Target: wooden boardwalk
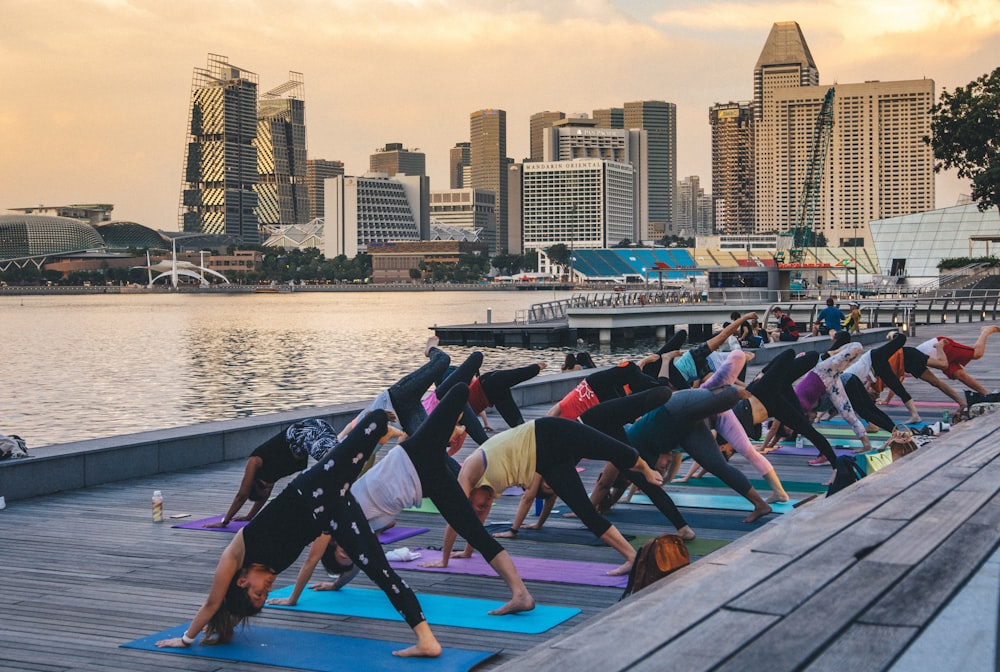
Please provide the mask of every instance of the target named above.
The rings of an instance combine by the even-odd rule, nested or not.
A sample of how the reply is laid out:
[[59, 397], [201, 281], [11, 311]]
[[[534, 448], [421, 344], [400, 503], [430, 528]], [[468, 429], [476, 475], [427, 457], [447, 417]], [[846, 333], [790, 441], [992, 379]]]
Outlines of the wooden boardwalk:
[[[758, 525], [741, 525], [742, 512], [683, 510], [700, 537], [722, 547], [656, 586], [619, 604], [620, 589], [534, 582], [528, 584], [538, 603], [579, 607], [583, 613], [541, 636], [448, 627], [433, 627], [443, 646], [502, 652], [478, 669], [794, 670], [861, 669], [867, 670], [996, 669], [997, 549], [1000, 544], [1000, 413], [966, 423], [889, 468], [829, 500], [817, 499], [788, 514], [770, 516]], [[265, 670], [287, 669], [118, 648], [122, 643], [189, 621], [202, 601], [228, 534], [182, 530], [150, 522], [150, 496], [155, 488], [164, 492], [166, 516], [185, 512], [198, 519], [224, 511], [244, 470], [240, 461], [12, 502], [0, 514], [0, 562], [5, 574], [0, 632], [0, 670], [64, 671], [130, 670]], [[403, 623], [265, 609], [256, 625], [409, 643], [412, 635]], [[419, 592], [503, 600], [508, 591], [498, 578], [407, 571], [404, 578]], [[619, 556], [609, 548], [518, 539], [504, 543], [514, 555], [617, 563]], [[830, 471], [807, 466], [805, 456], [770, 456], [793, 497], [808, 497]], [[646, 505], [619, 505], [610, 516], [625, 533], [639, 536], [668, 531], [669, 525]], [[393, 546], [440, 545], [444, 521], [429, 513], [403, 513], [399, 525], [430, 527], [431, 531]], [[968, 367], [989, 389], [1000, 387], [1000, 337], [995, 337], [985, 358]], [[501, 497], [490, 520], [511, 520], [519, 498]], [[945, 401], [941, 395], [923, 383], [908, 384], [918, 402]], [[980, 324], [949, 325], [946, 333], [971, 344]], [[706, 480], [694, 486], [670, 486], [669, 491], [723, 493]], [[589, 486], [600, 466], [585, 462], [582, 477]], [[939, 418], [943, 407], [922, 406], [926, 419]], [[557, 515], [546, 527], [579, 527]], [[276, 587], [292, 582], [297, 565], [280, 577]], [[344, 669], [365, 669], [364, 661], [344, 660]], [[525, 415], [542, 415], [547, 407], [534, 406]], [[738, 456], [732, 462], [752, 474]]]

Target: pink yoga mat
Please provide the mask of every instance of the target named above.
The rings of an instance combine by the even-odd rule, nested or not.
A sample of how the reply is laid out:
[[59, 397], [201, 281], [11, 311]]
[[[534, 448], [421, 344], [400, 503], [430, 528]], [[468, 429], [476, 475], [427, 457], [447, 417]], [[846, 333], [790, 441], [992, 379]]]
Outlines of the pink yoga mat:
[[[527, 557], [511, 557], [521, 577], [526, 580], [620, 588], [624, 588], [627, 583], [628, 576], [608, 576], [606, 572], [618, 566], [613, 564]], [[418, 548], [412, 550], [421, 554], [420, 560], [408, 562], [389, 562], [394, 569], [485, 576], [497, 576], [496, 573], [480, 554], [474, 554], [472, 558], [452, 558], [447, 568], [431, 568], [421, 567], [420, 563], [439, 560], [441, 556], [441, 551]]]
[[[211, 517], [172, 525], [176, 528], [215, 532], [221, 532], [234, 533], [246, 526], [249, 521], [231, 521], [225, 528], [205, 528], [204, 524], [222, 521], [223, 515], [217, 515]], [[406, 539], [427, 532], [430, 528], [413, 528], [397, 526], [387, 529], [379, 535], [380, 543], [387, 544]]]

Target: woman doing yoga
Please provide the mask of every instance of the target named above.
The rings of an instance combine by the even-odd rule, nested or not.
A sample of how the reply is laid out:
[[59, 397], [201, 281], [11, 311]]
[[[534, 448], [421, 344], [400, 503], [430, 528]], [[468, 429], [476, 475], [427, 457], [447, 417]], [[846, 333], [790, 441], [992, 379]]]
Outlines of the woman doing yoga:
[[384, 410], [377, 410], [362, 418], [351, 432], [319, 462], [300, 474], [244, 528], [237, 532], [220, 557], [208, 596], [182, 637], [158, 641], [159, 647], [186, 647], [194, 643], [200, 632], [206, 635], [202, 643], [224, 643], [230, 641], [236, 626], [261, 610], [277, 574], [295, 562], [302, 549], [324, 532], [330, 533], [351, 559], [380, 587], [416, 634], [417, 644], [393, 653], [399, 656], [435, 657], [441, 654], [441, 647], [431, 631], [414, 593], [388, 564], [380, 544], [349, 489], [365, 463], [387, 431], [390, 417]]

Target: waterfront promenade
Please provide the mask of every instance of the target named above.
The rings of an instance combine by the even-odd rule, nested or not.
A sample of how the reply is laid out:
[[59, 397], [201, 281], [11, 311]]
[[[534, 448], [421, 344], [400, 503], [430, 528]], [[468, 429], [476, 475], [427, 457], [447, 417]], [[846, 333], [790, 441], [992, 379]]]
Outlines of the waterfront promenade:
[[[538, 603], [581, 608], [580, 615], [538, 636], [442, 626], [433, 628], [444, 646], [502, 652], [479, 669], [676, 670], [888, 669], [993, 670], [996, 660], [998, 510], [1000, 413], [961, 425], [900, 462], [829, 500], [818, 499], [752, 526], [740, 524], [741, 512], [683, 508], [702, 542], [694, 564], [634, 599], [618, 604], [620, 589], [529, 581]], [[188, 621], [201, 603], [227, 533], [172, 529], [169, 516], [184, 513], [200, 519], [224, 511], [244, 470], [240, 458], [13, 501], [0, 514], [0, 558], [6, 570], [4, 616], [0, 625], [0, 670], [293, 670], [118, 648], [120, 644]], [[410, 631], [403, 623], [267, 609], [254, 626], [410, 642]], [[403, 575], [419, 593], [505, 599], [506, 589], [500, 579], [406, 571]], [[552, 543], [524, 536], [505, 544], [514, 556], [617, 562], [613, 550], [579, 543]], [[806, 500], [830, 471], [808, 466], [804, 456], [771, 455], [793, 498]], [[610, 517], [625, 532], [641, 538], [669, 527], [645, 505], [619, 505]], [[408, 512], [399, 516], [399, 525], [431, 530], [392, 547], [440, 545], [444, 521], [432, 514]], [[991, 389], [1000, 387], [1000, 339], [968, 370]], [[924, 383], [908, 384], [927, 419], [940, 418], [943, 397]], [[155, 488], [164, 492], [167, 523], [150, 522], [150, 496]], [[519, 498], [505, 495], [497, 503], [490, 521], [510, 521]], [[943, 332], [971, 344], [981, 324], [948, 325]], [[708, 479], [695, 485], [667, 487], [670, 492], [720, 493]], [[581, 476], [589, 487], [600, 466], [584, 462]], [[557, 515], [546, 528], [571, 530], [579, 526]], [[525, 414], [537, 418], [550, 404], [538, 399]], [[343, 670], [365, 669], [365, 660], [343, 660]], [[276, 587], [292, 582], [297, 565], [280, 577]], [[396, 661], [399, 670], [416, 669], [414, 661]], [[732, 463], [747, 471], [747, 464], [737, 456]]]

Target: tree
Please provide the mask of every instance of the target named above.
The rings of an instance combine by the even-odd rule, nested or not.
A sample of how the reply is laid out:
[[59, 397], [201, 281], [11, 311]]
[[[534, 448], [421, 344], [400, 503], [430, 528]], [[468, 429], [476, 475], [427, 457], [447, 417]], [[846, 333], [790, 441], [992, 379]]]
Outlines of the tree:
[[982, 212], [996, 206], [1000, 211], [1000, 66], [991, 73], [985, 74], [964, 87], [957, 87], [952, 94], [943, 89], [938, 104], [932, 107], [931, 136], [924, 136], [923, 140], [932, 146], [936, 160], [934, 167], [935, 173], [945, 169], [957, 169], [959, 177], [972, 181], [972, 197]]
[[546, 253], [548, 256], [551, 263], [561, 266], [567, 266], [569, 263], [571, 255], [571, 249], [566, 245], [561, 243], [557, 243], [546, 249]]

